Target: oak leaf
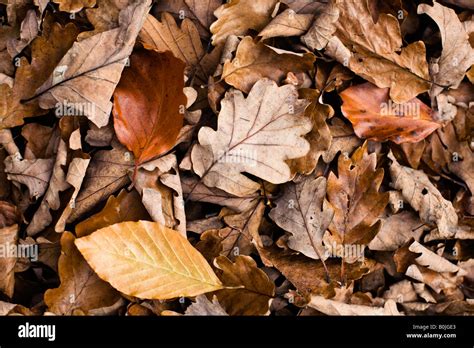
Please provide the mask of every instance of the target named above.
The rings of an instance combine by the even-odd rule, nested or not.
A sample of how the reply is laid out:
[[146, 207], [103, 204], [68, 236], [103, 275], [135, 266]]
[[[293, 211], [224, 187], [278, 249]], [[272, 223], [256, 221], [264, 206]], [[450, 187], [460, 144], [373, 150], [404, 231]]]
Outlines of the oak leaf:
[[278, 1], [276, 0], [262, 0], [258, 1], [248, 0], [232, 0], [218, 7], [214, 13], [218, 19], [210, 26], [210, 30], [213, 34], [212, 39], [213, 46], [225, 41], [229, 35], [245, 35], [250, 28], [257, 31], [262, 30], [271, 19], [271, 15]]
[[220, 278], [226, 287], [233, 287], [236, 289], [224, 289], [215, 293], [220, 303], [230, 315], [264, 315], [268, 313], [270, 301], [274, 295], [275, 287], [268, 277], [262, 270], [258, 268], [255, 261], [249, 256], [238, 255], [233, 263], [224, 256], [219, 256], [214, 262], [216, 266], [220, 271]]
[[89, 266], [80, 253], [74, 244], [75, 238], [70, 232], [63, 232], [61, 239], [61, 247], [62, 253], [59, 259], [59, 275], [61, 282], [59, 288], [47, 290], [45, 294], [45, 303], [53, 313], [61, 315], [70, 315], [76, 310], [81, 310], [86, 312], [92, 309], [111, 305], [120, 298], [120, 294], [116, 291], [108, 284], [99, 278]]
[[215, 295], [213, 297], [212, 302], [208, 300], [205, 295], [200, 295], [196, 297], [196, 301], [187, 308], [184, 315], [201, 316], [205, 315], [207, 316], [211, 315], [212, 316], [228, 316], [228, 315], [219, 303]]
[[389, 89], [385, 88], [381, 89], [370, 83], [365, 83], [360, 85], [350, 87], [340, 93], [343, 103], [341, 109], [345, 117], [349, 119], [353, 125], [355, 133], [361, 138], [366, 138], [376, 141], [382, 141], [391, 140], [398, 144], [408, 142], [414, 143], [421, 141], [442, 125], [435, 121], [432, 110], [418, 99], [415, 98], [402, 104], [397, 104], [392, 102], [389, 97]]
[[183, 296], [194, 296], [223, 288], [222, 284], [204, 258], [179, 232], [166, 228], [158, 223], [146, 221], [124, 222], [105, 227], [85, 237], [76, 240], [76, 245], [87, 261], [101, 278], [107, 281], [115, 288], [127, 295], [147, 299], [168, 299]]
[[427, 14], [435, 21], [439, 28], [443, 47], [440, 57], [435, 61], [436, 69], [431, 69], [436, 72], [432, 74], [434, 85], [432, 95], [437, 95], [445, 88], [458, 88], [467, 71], [474, 62], [474, 50], [469, 41], [469, 35], [465, 27], [454, 10], [444, 6], [434, 1], [432, 6], [425, 4], [419, 4], [417, 14]]
[[292, 178], [291, 170], [284, 161], [304, 156], [309, 150], [309, 144], [302, 136], [311, 130], [311, 121], [304, 117], [304, 110], [307, 105], [307, 101], [297, 99], [297, 93], [295, 87], [290, 85], [279, 87], [272, 81], [264, 79], [255, 84], [246, 99], [240, 91], [234, 90], [229, 91], [222, 103], [222, 108], [219, 116], [217, 132], [208, 127], [201, 128], [198, 136], [200, 144], [194, 146], [191, 155], [194, 171], [199, 175], [206, 186], [219, 188], [236, 196], [251, 194], [259, 188], [258, 184], [244, 176], [241, 172], [246, 172], [275, 184], [286, 182]]
[[239, 44], [234, 60], [225, 63], [222, 74], [222, 78], [230, 85], [246, 93], [248, 93], [256, 82], [264, 78], [271, 79], [278, 83], [290, 72], [298, 73], [310, 71], [315, 60], [315, 56], [310, 53], [299, 55], [284, 53], [278, 53], [271, 48], [260, 42], [256, 44], [250, 36], [245, 36]]
[[218, 7], [222, 5], [223, 0], [174, 0], [170, 1], [161, 1], [155, 4], [154, 15], [158, 12], [162, 13], [167, 12], [172, 14], [176, 18], [181, 17], [184, 12], [185, 17], [191, 19], [194, 23], [199, 31], [200, 35], [203, 39], [208, 40], [210, 36], [209, 29], [210, 26], [215, 19], [214, 12]]
[[186, 98], [183, 92], [184, 84], [183, 77], [184, 65], [170, 53], [157, 53], [153, 51], [142, 50], [133, 53], [130, 59], [130, 66], [124, 70], [122, 77], [114, 93], [114, 106], [113, 110], [115, 131], [119, 140], [134, 154], [136, 166], [155, 158], [167, 151], [173, 147], [183, 123], [183, 115], [179, 110], [186, 105]]
[[326, 179], [323, 177], [317, 177], [313, 176], [299, 176], [292, 182], [288, 183], [284, 186], [282, 195], [275, 202], [276, 206], [268, 215], [283, 229], [291, 233], [291, 235], [288, 240], [288, 246], [292, 249], [298, 251], [311, 258], [325, 260], [327, 259], [326, 250], [323, 244], [323, 236], [333, 217], [334, 212], [331, 208], [323, 210], [323, 202], [326, 195]]
[[389, 200], [389, 195], [379, 191], [384, 174], [383, 168], [376, 169], [376, 153], [368, 154], [367, 143], [356, 150], [351, 158], [341, 155], [338, 161], [338, 173], [337, 177], [332, 171], [329, 175], [327, 186], [327, 195], [330, 205], [334, 210], [334, 217], [329, 227], [330, 232], [336, 237], [338, 244], [360, 244], [365, 245], [369, 243], [380, 229], [381, 223], [378, 217], [383, 211]]
[[324, 48], [336, 30], [336, 23], [339, 18], [339, 10], [334, 1], [332, 0], [326, 3], [318, 3], [314, 13], [314, 19], [313, 23], [306, 34], [301, 37], [301, 41], [313, 50], [320, 50]]
[[439, 191], [430, 181], [428, 177], [423, 171], [414, 169], [400, 165], [391, 152], [388, 156], [392, 161], [390, 168], [390, 172], [392, 180], [392, 184], [395, 189], [400, 190], [404, 198], [411, 206], [414, 210], [418, 211], [422, 221], [429, 224], [436, 224], [441, 235], [447, 238], [455, 234], [458, 222], [458, 217], [452, 203], [444, 198]]
[[326, 51], [344, 65], [360, 76], [373, 83], [380, 88], [390, 88], [390, 98], [397, 103], [407, 102], [431, 87], [430, 79], [428, 71], [428, 65], [425, 58], [425, 44], [420, 40], [402, 48], [402, 40], [398, 19], [388, 14], [380, 14], [377, 23], [374, 23], [367, 3], [363, 1], [337, 1], [340, 12], [339, 19], [336, 23], [336, 33], [329, 41]]

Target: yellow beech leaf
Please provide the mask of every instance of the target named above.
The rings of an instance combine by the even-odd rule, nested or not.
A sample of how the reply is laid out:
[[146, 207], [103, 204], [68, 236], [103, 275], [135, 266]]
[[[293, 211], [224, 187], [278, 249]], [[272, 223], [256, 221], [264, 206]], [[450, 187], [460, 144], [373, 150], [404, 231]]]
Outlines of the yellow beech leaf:
[[76, 240], [76, 245], [89, 264], [101, 278], [107, 281], [118, 290], [127, 295], [145, 299], [168, 299], [182, 296], [189, 297], [221, 289], [224, 287], [202, 255], [178, 232], [167, 228], [156, 222], [139, 221], [137, 222], [125, 222], [112, 225], [99, 230], [88, 236]]

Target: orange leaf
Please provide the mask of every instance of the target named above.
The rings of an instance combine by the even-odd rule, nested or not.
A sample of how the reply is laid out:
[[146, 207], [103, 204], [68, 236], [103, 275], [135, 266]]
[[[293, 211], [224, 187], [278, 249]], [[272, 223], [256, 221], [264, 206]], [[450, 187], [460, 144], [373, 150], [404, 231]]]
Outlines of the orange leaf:
[[114, 102], [113, 111], [115, 131], [119, 140], [134, 154], [136, 166], [155, 158], [171, 149], [175, 144], [178, 135], [183, 123], [183, 114], [180, 109], [186, 107], [186, 98], [183, 92], [184, 84], [184, 64], [169, 52], [159, 53], [153, 51], [139, 50], [130, 56], [130, 67], [126, 68], [114, 93]]
[[360, 85], [350, 87], [340, 93], [343, 103], [341, 108], [344, 116], [350, 120], [353, 125], [355, 133], [362, 138], [366, 138], [377, 141], [383, 141], [390, 140], [398, 144], [407, 142], [414, 143], [422, 140], [442, 125], [434, 120], [432, 110], [418, 99], [414, 98], [406, 103], [398, 104], [389, 99], [389, 88], [379, 88], [370, 83], [365, 83]]

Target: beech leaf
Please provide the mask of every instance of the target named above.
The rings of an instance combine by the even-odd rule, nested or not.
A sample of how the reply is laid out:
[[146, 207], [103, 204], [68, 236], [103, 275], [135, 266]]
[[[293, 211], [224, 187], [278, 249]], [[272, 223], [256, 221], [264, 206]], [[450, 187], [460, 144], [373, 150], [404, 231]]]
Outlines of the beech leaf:
[[357, 86], [353, 86], [340, 93], [343, 103], [341, 109], [344, 115], [352, 122], [356, 134], [362, 138], [367, 138], [376, 141], [382, 141], [391, 140], [398, 144], [408, 142], [414, 143], [421, 141], [442, 125], [435, 121], [432, 110], [418, 99], [415, 98], [402, 104], [395, 104], [389, 97], [389, 88], [381, 89], [370, 83], [366, 83]]
[[184, 65], [169, 53], [159, 53], [143, 50], [134, 53], [130, 59], [130, 67], [125, 69], [121, 79], [114, 93], [114, 128], [118, 138], [134, 155], [136, 166], [159, 156], [173, 147], [183, 123], [183, 113], [180, 113], [180, 108], [184, 108], [186, 104], [186, 98], [183, 92], [184, 82], [182, 77], [184, 70]]
[[124, 222], [105, 227], [85, 237], [76, 240], [77, 247], [91, 266], [101, 278], [107, 281], [116, 289], [130, 296], [146, 299], [167, 299], [185, 296], [194, 296], [223, 288], [222, 284], [204, 258], [179, 232], [166, 228], [158, 223], [146, 221]]

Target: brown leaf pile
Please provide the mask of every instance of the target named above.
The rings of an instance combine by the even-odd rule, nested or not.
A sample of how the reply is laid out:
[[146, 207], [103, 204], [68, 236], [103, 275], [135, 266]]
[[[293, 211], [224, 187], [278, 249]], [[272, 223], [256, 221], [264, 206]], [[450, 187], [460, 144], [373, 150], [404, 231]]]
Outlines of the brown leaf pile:
[[468, 1], [284, 0], [179, 0], [143, 1], [67, 0], [41, 1], [25, 0], [0, 2], [0, 54], [0, 315], [412, 315], [427, 314], [472, 315], [474, 311], [474, 85], [474, 13]]

